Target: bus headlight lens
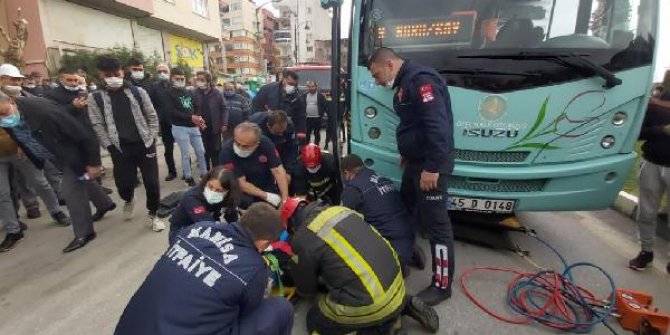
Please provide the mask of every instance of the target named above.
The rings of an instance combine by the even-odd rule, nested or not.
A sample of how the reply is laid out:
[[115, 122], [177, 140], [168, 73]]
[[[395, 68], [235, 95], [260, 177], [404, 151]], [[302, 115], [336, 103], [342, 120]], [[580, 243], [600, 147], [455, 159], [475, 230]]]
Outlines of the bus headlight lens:
[[364, 111], [364, 115], [368, 118], [372, 119], [372, 118], [376, 117], [377, 113], [377, 110], [373, 107], [367, 107]]
[[624, 124], [627, 119], [627, 113], [623, 112], [624, 111], [620, 111], [616, 113], [615, 113], [612, 120], [612, 124], [616, 126], [620, 126]]
[[602, 148], [606, 149], [610, 149], [611, 148], [615, 145], [616, 141], [614, 137], [615, 136], [607, 135], [601, 140], [601, 144]]
[[380, 129], [376, 127], [372, 127], [371, 129], [370, 127], [368, 134], [371, 139], [378, 139], [381, 135], [381, 131]]

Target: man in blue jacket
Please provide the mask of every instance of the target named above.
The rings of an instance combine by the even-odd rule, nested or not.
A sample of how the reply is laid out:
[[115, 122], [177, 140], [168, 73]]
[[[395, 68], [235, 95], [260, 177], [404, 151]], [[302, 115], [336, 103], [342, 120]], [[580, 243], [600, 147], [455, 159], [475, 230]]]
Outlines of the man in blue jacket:
[[453, 232], [448, 213], [447, 181], [453, 169], [453, 119], [449, 94], [444, 80], [434, 69], [409, 61], [404, 60], [392, 50], [387, 48], [378, 48], [370, 58], [369, 69], [377, 84], [394, 91], [393, 106], [400, 119], [396, 132], [398, 150], [401, 156], [401, 165], [404, 169], [401, 188], [401, 192], [408, 208], [418, 216], [418, 221], [427, 232], [430, 240], [434, 274], [432, 283], [417, 296], [433, 306], [451, 297], [454, 268]]
[[209, 222], [196, 223], [178, 234], [176, 241], [161, 257], [142, 285], [131, 299], [124, 311], [115, 330], [115, 335], [169, 335], [173, 334], [188, 335], [248, 334], [287, 335], [291, 333], [293, 318], [293, 306], [284, 298], [266, 298], [269, 282], [269, 271], [260, 253], [278, 239], [283, 229], [278, 212], [268, 204], [258, 203], [251, 206], [238, 223], [224, 224]]
[[289, 176], [293, 176], [296, 172], [298, 160], [298, 144], [294, 127], [294, 123], [289, 120], [285, 112], [279, 110], [265, 113], [256, 113], [249, 118], [249, 121], [258, 125], [262, 131], [263, 135], [271, 139], [277, 150], [283, 166]]
[[282, 75], [283, 77], [281, 81], [267, 84], [260, 89], [252, 101], [251, 113], [266, 112], [272, 110], [281, 110], [285, 111], [295, 125], [297, 137], [301, 140], [306, 137], [306, 126], [305, 103], [297, 88], [299, 78], [298, 74], [292, 71], [285, 71]]

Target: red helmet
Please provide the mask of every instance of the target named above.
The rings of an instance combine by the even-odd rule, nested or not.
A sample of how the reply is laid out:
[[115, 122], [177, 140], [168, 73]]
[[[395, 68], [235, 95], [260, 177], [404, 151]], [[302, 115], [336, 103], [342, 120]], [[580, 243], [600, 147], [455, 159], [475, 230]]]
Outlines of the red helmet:
[[305, 146], [302, 151], [302, 158], [304, 165], [308, 168], [315, 168], [321, 164], [321, 150], [319, 146], [315, 144], [311, 143]]
[[294, 197], [292, 198], [288, 198], [282, 206], [280, 212], [280, 216], [285, 229], [287, 228], [288, 222], [295, 212], [298, 207], [299, 207], [300, 203], [305, 202], [305, 200], [298, 198]]

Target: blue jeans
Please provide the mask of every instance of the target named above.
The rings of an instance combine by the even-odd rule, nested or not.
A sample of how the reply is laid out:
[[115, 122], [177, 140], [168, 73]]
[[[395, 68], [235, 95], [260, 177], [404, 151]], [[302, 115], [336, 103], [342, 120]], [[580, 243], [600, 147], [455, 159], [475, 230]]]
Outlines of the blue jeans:
[[197, 127], [187, 127], [172, 125], [172, 134], [180, 149], [182, 162], [182, 166], [184, 175], [187, 179], [192, 178], [192, 173], [190, 163], [190, 147], [192, 146], [196, 155], [197, 163], [201, 179], [207, 172], [205, 157], [205, 151], [200, 131]]

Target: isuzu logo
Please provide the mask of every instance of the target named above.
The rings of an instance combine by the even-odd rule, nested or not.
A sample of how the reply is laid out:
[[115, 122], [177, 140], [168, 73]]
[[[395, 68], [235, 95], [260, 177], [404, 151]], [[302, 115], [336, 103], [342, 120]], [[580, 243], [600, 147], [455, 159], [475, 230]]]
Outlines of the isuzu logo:
[[494, 128], [463, 128], [463, 136], [468, 137], [496, 138], [515, 138], [519, 136], [519, 130], [514, 129]]

